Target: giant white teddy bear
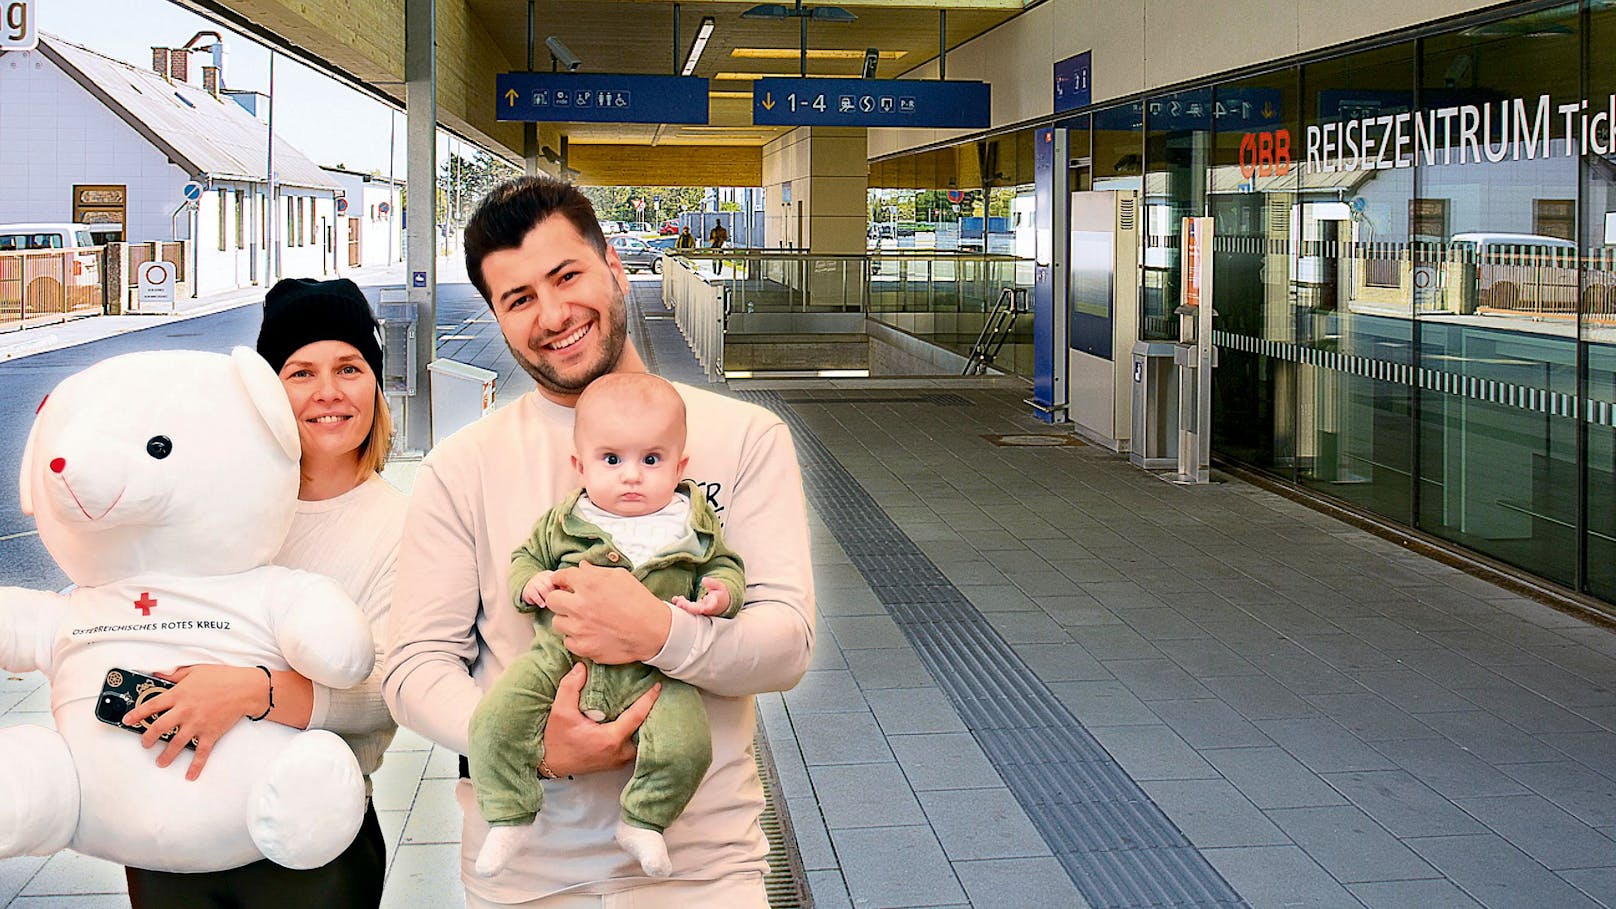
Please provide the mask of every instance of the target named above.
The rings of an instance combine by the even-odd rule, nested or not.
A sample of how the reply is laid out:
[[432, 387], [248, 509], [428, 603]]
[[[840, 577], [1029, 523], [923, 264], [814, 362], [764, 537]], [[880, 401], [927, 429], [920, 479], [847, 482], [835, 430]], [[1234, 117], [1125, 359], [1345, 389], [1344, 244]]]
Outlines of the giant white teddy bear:
[[220, 739], [198, 781], [185, 780], [186, 756], [161, 769], [136, 732], [99, 722], [93, 713], [106, 676], [114, 667], [148, 674], [198, 662], [296, 670], [319, 684], [342, 689], [363, 680], [372, 668], [373, 646], [364, 616], [334, 581], [321, 576], [269, 565], [295, 517], [300, 449], [296, 422], [277, 376], [253, 350], [239, 347], [230, 355], [188, 351], [142, 352], [110, 358], [64, 380], [42, 403], [23, 454], [21, 508], [36, 519], [41, 540], [77, 588], [66, 595], [0, 587], [0, 668], [44, 672], [50, 680], [55, 731], [31, 725], [0, 729], [0, 856], [50, 853], [66, 848], [145, 869], [191, 872], [227, 869], [267, 857], [290, 868], [320, 867], [351, 843], [362, 820], [365, 796], [363, 777], [349, 748], [332, 732], [296, 730], [273, 722], [239, 722]]

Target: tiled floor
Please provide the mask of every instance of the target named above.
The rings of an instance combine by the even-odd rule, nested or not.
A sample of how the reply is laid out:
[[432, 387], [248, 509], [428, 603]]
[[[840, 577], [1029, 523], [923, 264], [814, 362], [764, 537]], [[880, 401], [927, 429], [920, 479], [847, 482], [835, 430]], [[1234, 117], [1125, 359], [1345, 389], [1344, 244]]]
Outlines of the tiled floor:
[[[871, 404], [858, 381], [820, 381], [783, 390], [797, 416], [1005, 641], [1020, 665], [1092, 734], [1251, 907], [1616, 907], [1616, 634], [1499, 589], [1245, 483], [1172, 487], [1096, 447], [1009, 448], [990, 445], [984, 434], [1049, 431], [1026, 415], [1022, 389], [934, 382], [971, 403], [948, 407], [887, 389]], [[795, 690], [758, 699], [817, 907], [1087, 907], [1070, 869], [1051, 850], [961, 714], [823, 520], [835, 503], [812, 500], [819, 620], [814, 667]], [[459, 900], [452, 757], [403, 731], [376, 780], [376, 800], [393, 855], [387, 906], [454, 906]], [[91, 859], [68, 854], [0, 861], [0, 906], [124, 906], [117, 869]], [[39, 677], [0, 678], [0, 725], [49, 720]]]

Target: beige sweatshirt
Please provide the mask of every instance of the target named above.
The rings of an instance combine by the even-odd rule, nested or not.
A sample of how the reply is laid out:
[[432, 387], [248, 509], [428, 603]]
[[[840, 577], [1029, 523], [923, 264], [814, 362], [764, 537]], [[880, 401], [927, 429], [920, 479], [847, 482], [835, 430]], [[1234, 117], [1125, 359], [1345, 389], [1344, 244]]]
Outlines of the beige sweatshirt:
[[[742, 871], [766, 871], [767, 843], [757, 823], [764, 802], [750, 748], [755, 725], [753, 694], [791, 688], [808, 668], [813, 644], [813, 597], [805, 498], [789, 430], [776, 416], [756, 406], [686, 386], [676, 386], [686, 401], [689, 430], [687, 476], [702, 485], [723, 519], [725, 539], [747, 564], [747, 605], [735, 619], [716, 620], [673, 610], [669, 639], [651, 664], [702, 689], [713, 732], [714, 760], [707, 776], [682, 817], [665, 832], [676, 879], [714, 879]], [[509, 606], [505, 580], [511, 552], [527, 538], [535, 519], [578, 484], [570, 462], [573, 411], [533, 392], [445, 440], [423, 461], [413, 489], [401, 553], [383, 691], [398, 722], [464, 755], [469, 717], [483, 691], [532, 642], [532, 619]], [[646, 883], [638, 864], [612, 840], [619, 796], [632, 768], [546, 783], [546, 802], [526, 851], [503, 874], [486, 880], [468, 872], [486, 833], [466, 780], [456, 790], [464, 813], [463, 876], [468, 892], [492, 902], [519, 902], [566, 890], [608, 892]]]

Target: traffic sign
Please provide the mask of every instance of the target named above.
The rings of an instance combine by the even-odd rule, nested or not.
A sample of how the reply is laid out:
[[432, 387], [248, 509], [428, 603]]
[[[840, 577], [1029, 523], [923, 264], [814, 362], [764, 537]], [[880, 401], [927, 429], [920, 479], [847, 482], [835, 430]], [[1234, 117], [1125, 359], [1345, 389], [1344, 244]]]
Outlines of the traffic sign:
[[137, 268], [137, 305], [140, 312], [162, 311], [156, 307], [167, 307], [168, 311], [172, 311], [175, 300], [175, 265], [166, 261], [156, 260], [143, 263]]
[[377, 210], [379, 214], [384, 215], [390, 213], [391, 209], [390, 203], [386, 201], [383, 201], [377, 205]]
[[990, 85], [979, 81], [900, 80], [865, 80], [808, 78], [764, 78], [753, 83], [753, 122], [757, 125], [805, 125], [887, 127], [978, 128], [990, 125]]
[[335, 210], [337, 215], [341, 216], [346, 214], [349, 206], [348, 201], [345, 197], [337, 197], [335, 201]]
[[530, 73], [499, 73], [496, 80], [496, 120], [508, 121], [708, 124], [708, 79], [698, 77], [610, 74]]
[[204, 189], [201, 183], [196, 181], [189, 181], [182, 187], [182, 193], [185, 200], [191, 202], [197, 202], [201, 197]]
[[0, 0], [0, 50], [33, 50], [38, 44], [37, 10], [38, 6], [36, 0]]
[[948, 201], [952, 203], [958, 203], [963, 201], [964, 195], [963, 191], [959, 190], [948, 190], [947, 195]]

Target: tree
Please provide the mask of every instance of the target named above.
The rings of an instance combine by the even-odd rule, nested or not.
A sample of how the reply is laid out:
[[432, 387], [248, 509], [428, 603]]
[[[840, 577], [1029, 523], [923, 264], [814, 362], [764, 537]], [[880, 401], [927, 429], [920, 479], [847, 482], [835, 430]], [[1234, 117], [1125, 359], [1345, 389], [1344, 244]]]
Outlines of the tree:
[[480, 149], [468, 156], [454, 155], [440, 164], [437, 183], [439, 214], [438, 220], [453, 225], [463, 225], [483, 197], [497, 185], [520, 174], [519, 170], [504, 160]]
[[[704, 189], [699, 187], [594, 186], [582, 188], [582, 192], [589, 198], [600, 220], [643, 221], [655, 224], [677, 217], [681, 212], [701, 210]], [[635, 198], [644, 200], [643, 209], [636, 211], [632, 203]]]

